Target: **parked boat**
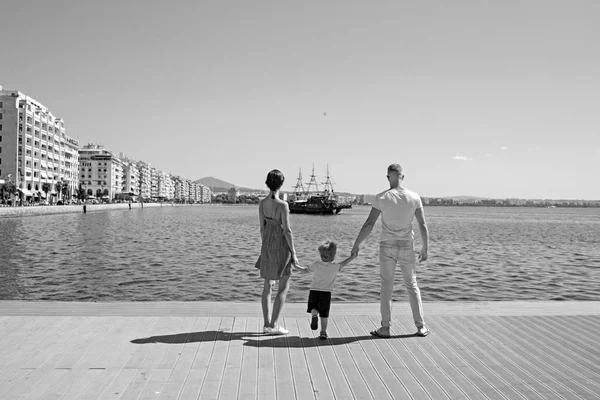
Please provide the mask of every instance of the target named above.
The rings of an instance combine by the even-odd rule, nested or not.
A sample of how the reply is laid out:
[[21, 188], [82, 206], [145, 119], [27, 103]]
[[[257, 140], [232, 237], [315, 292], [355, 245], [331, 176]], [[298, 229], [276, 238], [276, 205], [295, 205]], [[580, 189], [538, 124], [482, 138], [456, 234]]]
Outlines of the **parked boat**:
[[[313, 165], [311, 180], [308, 184], [308, 187], [305, 191], [302, 179], [302, 174], [300, 169], [298, 180], [295, 188], [294, 195], [295, 199], [288, 201], [290, 213], [315, 214], [321, 215], [330, 214], [337, 214], [343, 209], [352, 207], [351, 204], [339, 204], [337, 195], [335, 194], [328, 167], [327, 174], [324, 190], [320, 191], [317, 183]], [[315, 191], [310, 189], [314, 187]]]

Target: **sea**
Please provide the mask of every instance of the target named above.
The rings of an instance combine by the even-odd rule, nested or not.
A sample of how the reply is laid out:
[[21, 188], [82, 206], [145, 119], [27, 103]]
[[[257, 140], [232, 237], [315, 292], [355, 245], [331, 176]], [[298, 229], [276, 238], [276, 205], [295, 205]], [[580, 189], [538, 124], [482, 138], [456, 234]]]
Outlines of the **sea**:
[[[259, 301], [263, 284], [254, 266], [260, 250], [258, 206], [194, 205], [0, 219], [0, 300], [90, 301]], [[600, 209], [561, 208], [426, 207], [426, 217], [430, 233], [429, 260], [417, 265], [417, 277], [423, 301], [568, 300], [600, 300]], [[292, 214], [290, 218], [300, 265], [307, 265], [318, 260], [318, 245], [327, 238], [338, 243], [337, 261], [347, 257], [354, 241], [370, 210], [368, 206], [356, 206], [337, 215], [321, 216]], [[361, 247], [359, 257], [339, 274], [332, 298], [336, 301], [359, 302], [377, 302], [379, 295], [378, 242], [381, 226], [379, 221], [372, 234]], [[306, 302], [311, 280], [310, 274], [294, 274], [287, 301]], [[394, 300], [407, 300], [400, 274], [396, 273]], [[414, 225], [416, 250], [420, 248], [418, 228]]]

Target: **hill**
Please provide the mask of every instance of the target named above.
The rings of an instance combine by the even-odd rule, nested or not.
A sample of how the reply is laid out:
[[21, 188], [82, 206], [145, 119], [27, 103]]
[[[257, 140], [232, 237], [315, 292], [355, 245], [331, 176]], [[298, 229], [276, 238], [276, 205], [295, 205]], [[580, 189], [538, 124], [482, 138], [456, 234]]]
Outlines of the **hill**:
[[215, 193], [223, 192], [227, 192], [229, 188], [233, 186], [237, 187], [242, 192], [259, 192], [259, 190], [250, 188], [240, 187], [232, 183], [227, 182], [213, 177], [204, 177], [193, 182], [210, 187]]

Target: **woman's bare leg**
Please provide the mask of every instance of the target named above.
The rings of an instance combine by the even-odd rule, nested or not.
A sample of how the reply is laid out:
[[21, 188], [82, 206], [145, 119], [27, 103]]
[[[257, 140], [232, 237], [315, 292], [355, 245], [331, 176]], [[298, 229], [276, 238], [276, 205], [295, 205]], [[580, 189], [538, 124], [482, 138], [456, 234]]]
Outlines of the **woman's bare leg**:
[[270, 280], [266, 279], [265, 278], [261, 301], [264, 321], [264, 327], [272, 327], [269, 316], [270, 314], [271, 293], [272, 287]]
[[277, 326], [279, 318], [285, 302], [290, 283], [289, 279], [291, 275], [283, 276], [279, 281], [278, 290], [274, 303], [270, 327], [273, 328]]

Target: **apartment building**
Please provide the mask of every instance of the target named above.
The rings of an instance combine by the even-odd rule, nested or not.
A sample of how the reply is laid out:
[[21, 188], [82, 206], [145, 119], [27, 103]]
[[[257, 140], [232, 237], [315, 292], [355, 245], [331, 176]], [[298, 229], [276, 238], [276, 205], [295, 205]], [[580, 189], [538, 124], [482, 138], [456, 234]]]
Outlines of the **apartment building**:
[[14, 182], [20, 193], [21, 199], [26, 200], [43, 199], [50, 195], [50, 200], [65, 197], [69, 198], [75, 194], [79, 183], [78, 141], [65, 133], [65, 124], [62, 119], [53, 115], [49, 108], [36, 100], [16, 90], [4, 90], [0, 85], [0, 179]]
[[100, 145], [94, 144], [88, 144], [79, 150], [80, 171], [79, 176], [82, 188], [88, 196], [94, 196], [98, 198], [113, 199], [123, 191], [123, 185], [124, 163], [111, 152]]

